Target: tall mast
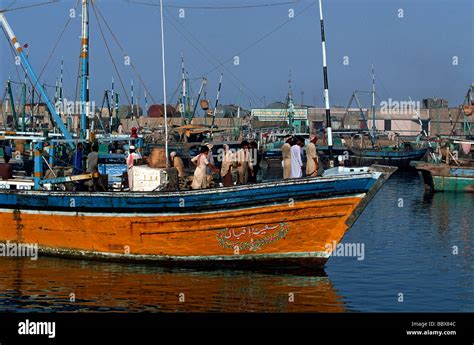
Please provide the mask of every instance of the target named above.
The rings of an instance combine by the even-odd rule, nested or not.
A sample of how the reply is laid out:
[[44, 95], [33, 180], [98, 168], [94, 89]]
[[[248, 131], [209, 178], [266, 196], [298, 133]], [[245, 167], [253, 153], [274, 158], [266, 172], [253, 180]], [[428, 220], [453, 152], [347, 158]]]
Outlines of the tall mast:
[[135, 105], [134, 98], [134, 90], [133, 79], [131, 79], [131, 85], [130, 83], [131, 91], [131, 98], [132, 114], [132, 119], [134, 116], [134, 103]]
[[145, 107], [144, 116], [148, 116], [148, 107], [147, 92], [145, 88], [144, 95]]
[[81, 48], [81, 56], [80, 54], [81, 62], [81, 107], [80, 130], [80, 139], [85, 139], [88, 127], [89, 99], [89, 0], [82, 0], [82, 25]]
[[10, 78], [9, 78], [7, 82], [7, 88], [10, 100], [11, 109], [13, 118], [13, 126], [15, 131], [18, 131], [18, 119], [17, 115], [15, 102], [13, 94], [12, 85]]
[[376, 123], [376, 119], [375, 100], [375, 74], [374, 67], [372, 64], [372, 135], [375, 139]]
[[55, 88], [54, 103], [56, 104], [58, 102], [59, 98], [59, 87], [58, 78], [56, 78], [55, 83]]
[[[27, 83], [28, 75], [27, 71], [25, 68], [24, 84], [23, 82], [22, 93], [22, 132], [26, 132], [26, 107], [28, 88]], [[27, 51], [26, 57], [28, 60], [28, 53]], [[28, 47], [28, 44], [23, 47]], [[31, 125], [32, 120], [29, 124]], [[32, 103], [31, 105], [30, 109], [31, 107], [32, 109]]]
[[162, 67], [163, 89], [164, 112], [165, 132], [165, 144], [166, 164], [166, 168], [170, 167], [169, 166], [168, 143], [168, 137], [167, 114], [167, 106], [166, 83], [166, 76], [165, 59], [165, 55], [164, 32], [163, 9], [163, 0], [160, 0], [160, 9], [161, 29], [161, 33]]
[[63, 79], [64, 65], [64, 61], [62, 56], [61, 61], [60, 73], [59, 88], [59, 98], [62, 102], [63, 96]]
[[216, 115], [218, 104], [219, 106], [219, 101], [221, 89], [222, 84], [223, 74], [221, 73], [219, 81], [218, 89], [216, 99], [215, 105], [213, 113], [213, 117], [211, 126], [211, 130], [210, 135], [211, 133], [211, 138], [213, 138], [213, 129], [215, 122]]
[[321, 33], [322, 46], [323, 64], [324, 88], [324, 94], [326, 114], [326, 121], [328, 141], [328, 148], [330, 160], [330, 166], [334, 166], [333, 157], [333, 143], [332, 130], [330, 110], [329, 93], [328, 78], [327, 68], [326, 53], [325, 36], [324, 25], [322, 4], [322, 0], [319, 0], [320, 21]]
[[25, 126], [26, 108], [26, 98], [27, 88], [26, 79], [25, 81], [22, 85], [22, 109], [21, 107], [22, 118], [21, 131], [24, 132], [25, 132]]
[[[111, 113], [109, 114], [110, 120], [110, 126], [111, 132], [116, 128], [115, 125], [113, 117], [115, 108], [115, 94], [114, 79], [112, 75], [111, 86], [111, 101], [112, 103], [111, 108]], [[116, 125], [118, 128], [118, 123]]]
[[181, 96], [181, 113], [182, 121], [184, 122], [186, 118], [186, 99], [187, 95], [186, 90], [186, 79], [184, 63], [184, 54], [182, 51], [181, 56], [181, 62], [182, 78], [181, 87], [182, 85]]
[[115, 92], [115, 86], [114, 79], [112, 76], [111, 90], [112, 96], [113, 110], [116, 120], [115, 125], [115, 129], [117, 129], [119, 125], [118, 110], [118, 103], [119, 101], [118, 96], [119, 98], [118, 93]]
[[292, 95], [292, 78], [291, 69], [289, 72], [289, 89], [287, 97], [288, 120], [290, 135], [294, 133], [294, 105]]
[[189, 124], [191, 124], [191, 122], [194, 117], [200, 100], [202, 92], [204, 88], [204, 87], [207, 83], [207, 79], [205, 78], [203, 78], [199, 91], [198, 96], [194, 105], [194, 106], [190, 119]]

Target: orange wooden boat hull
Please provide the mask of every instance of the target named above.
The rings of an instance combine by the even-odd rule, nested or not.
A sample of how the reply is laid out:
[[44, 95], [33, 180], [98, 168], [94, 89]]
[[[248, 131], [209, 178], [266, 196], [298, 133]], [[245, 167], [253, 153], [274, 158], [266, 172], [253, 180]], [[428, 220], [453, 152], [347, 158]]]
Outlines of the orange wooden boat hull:
[[194, 214], [144, 214], [114, 215], [87, 213], [16, 210], [0, 209], [0, 237], [2, 241], [38, 244], [40, 252], [75, 257], [83, 257], [118, 260], [159, 261], [163, 264], [227, 265], [249, 266], [274, 265], [323, 266], [332, 252], [327, 246], [339, 242], [356, 217], [358, 205], [362, 210], [365, 193], [348, 197], [339, 197], [307, 201], [300, 201], [284, 204], [235, 210]]

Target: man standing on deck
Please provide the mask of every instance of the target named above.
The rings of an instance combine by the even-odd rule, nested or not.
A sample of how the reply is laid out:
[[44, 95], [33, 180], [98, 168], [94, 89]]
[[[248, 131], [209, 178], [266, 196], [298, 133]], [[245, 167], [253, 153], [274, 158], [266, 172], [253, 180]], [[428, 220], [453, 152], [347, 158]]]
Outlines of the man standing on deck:
[[214, 172], [219, 172], [219, 170], [213, 165], [207, 159], [209, 151], [209, 146], [202, 146], [199, 155], [193, 158], [191, 161], [196, 167], [193, 180], [192, 185], [191, 184], [192, 189], [203, 189], [208, 188], [207, 168], [209, 168]]
[[129, 155], [127, 158], [127, 165], [128, 169], [129, 169], [133, 168], [135, 160], [139, 159], [141, 158], [140, 154], [136, 152], [136, 147], [132, 145], [129, 148]]
[[10, 161], [10, 157], [7, 155], [5, 155], [4, 158], [4, 163], [0, 164], [0, 178], [3, 180], [13, 179], [12, 170], [12, 165], [8, 162]]
[[285, 144], [281, 147], [282, 157], [283, 177], [283, 179], [287, 179], [290, 178], [291, 174], [291, 146], [293, 142], [293, 138], [291, 136], [290, 138], [286, 140]]
[[250, 153], [251, 169], [249, 166], [249, 170], [248, 175], [249, 173], [248, 182], [251, 183], [257, 183], [257, 176], [259, 169], [260, 171], [261, 156], [258, 150], [258, 146], [257, 142], [253, 141], [252, 141], [249, 146], [250, 147], [249, 152]]
[[238, 182], [240, 185], [244, 185], [248, 183], [249, 171], [253, 172], [253, 168], [250, 155], [249, 148], [249, 142], [245, 140], [241, 144], [241, 149], [238, 150], [237, 154], [238, 178]]
[[91, 152], [88, 154], [87, 159], [87, 165], [86, 163], [88, 173], [93, 173], [98, 172], [98, 145], [94, 143], [91, 148]]
[[[213, 145], [209, 143], [205, 143], [205, 146], [207, 146], [209, 150], [209, 151], [207, 155], [207, 159], [210, 164], [214, 166], [214, 158], [212, 148], [213, 150]], [[213, 176], [212, 174], [213, 172], [211, 168], [207, 167], [206, 171], [207, 175], [207, 182], [209, 186], [213, 180]]]
[[134, 166], [135, 162], [134, 161], [142, 157], [137, 153], [135, 152], [136, 150], [135, 146], [131, 145], [129, 148], [129, 155], [127, 158], [127, 169], [128, 175], [129, 189], [132, 190], [133, 186], [133, 176], [132, 169]]
[[[87, 173], [93, 174], [98, 172], [98, 146], [95, 142], [91, 147], [91, 152], [88, 154], [86, 163]], [[84, 183], [85, 186], [89, 187], [89, 190], [96, 190], [97, 184], [96, 185], [97, 180], [95, 179], [91, 179], [93, 180], [89, 180]]]
[[4, 149], [4, 156], [8, 156], [10, 159], [12, 156], [12, 149], [10, 139], [9, 141], [8, 139], [7, 144]]
[[225, 144], [224, 145], [224, 151], [222, 157], [221, 171], [221, 175], [223, 182], [224, 187], [228, 187], [233, 185], [232, 167], [234, 163], [235, 159], [234, 153], [231, 151], [229, 145]]
[[291, 147], [291, 178], [301, 178], [302, 176], [302, 167], [303, 165], [301, 156], [302, 154], [303, 140], [301, 137], [297, 137]]
[[83, 173], [83, 144], [78, 142], [77, 147], [75, 152], [74, 152], [72, 164], [73, 169], [72, 171], [72, 175], [79, 175]]
[[179, 179], [180, 178], [185, 178], [184, 164], [182, 160], [177, 154], [174, 150], [173, 152], [170, 153], [171, 165], [173, 167], [177, 169]]
[[306, 165], [306, 176], [310, 177], [314, 177], [318, 176], [319, 164], [319, 159], [316, 148], [317, 138], [315, 135], [311, 135], [310, 138], [310, 142], [306, 147], [307, 164]]

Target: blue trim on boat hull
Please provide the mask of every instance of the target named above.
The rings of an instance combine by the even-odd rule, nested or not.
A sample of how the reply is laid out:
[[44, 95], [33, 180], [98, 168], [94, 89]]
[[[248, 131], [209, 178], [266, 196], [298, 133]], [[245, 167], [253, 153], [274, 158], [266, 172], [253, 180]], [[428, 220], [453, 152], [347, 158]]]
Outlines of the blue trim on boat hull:
[[39, 210], [87, 212], [108, 212], [112, 213], [135, 212], [161, 212], [194, 213], [204, 211], [224, 209], [228, 210], [245, 207], [274, 205], [283, 202], [291, 202], [291, 200], [310, 200], [338, 196], [346, 196], [368, 192], [377, 180], [368, 173], [360, 177], [347, 179], [326, 179], [322, 178], [287, 181], [240, 187], [222, 188], [218, 189], [176, 193], [165, 192], [149, 193], [91, 193], [67, 192], [15, 191], [0, 191], [0, 208]]

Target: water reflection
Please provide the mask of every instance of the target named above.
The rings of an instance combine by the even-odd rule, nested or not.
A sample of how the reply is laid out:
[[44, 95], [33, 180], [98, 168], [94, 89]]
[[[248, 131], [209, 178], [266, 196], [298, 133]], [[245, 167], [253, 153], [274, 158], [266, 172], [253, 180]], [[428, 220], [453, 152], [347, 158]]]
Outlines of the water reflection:
[[[301, 276], [285, 274], [274, 274], [253, 272], [217, 271], [168, 270], [148, 266], [68, 260], [52, 258], [41, 258], [37, 261], [22, 259], [2, 258], [0, 268], [0, 311], [127, 311], [216, 312], [342, 312], [346, 309], [328, 277], [324, 276]], [[75, 298], [75, 302], [70, 301], [71, 296]]]

